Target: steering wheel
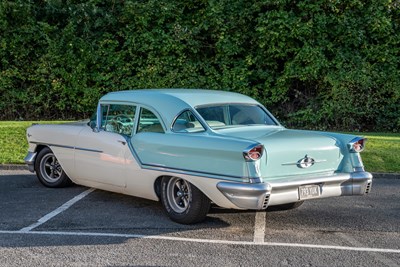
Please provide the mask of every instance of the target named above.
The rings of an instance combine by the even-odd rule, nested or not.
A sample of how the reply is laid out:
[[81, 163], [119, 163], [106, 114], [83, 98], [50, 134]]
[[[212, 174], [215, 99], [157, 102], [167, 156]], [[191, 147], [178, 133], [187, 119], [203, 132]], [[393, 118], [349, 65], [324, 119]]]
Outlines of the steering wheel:
[[125, 122], [132, 122], [132, 119], [128, 116], [124, 114], [119, 114], [121, 115], [117, 115], [114, 119], [116, 120], [120, 123]]

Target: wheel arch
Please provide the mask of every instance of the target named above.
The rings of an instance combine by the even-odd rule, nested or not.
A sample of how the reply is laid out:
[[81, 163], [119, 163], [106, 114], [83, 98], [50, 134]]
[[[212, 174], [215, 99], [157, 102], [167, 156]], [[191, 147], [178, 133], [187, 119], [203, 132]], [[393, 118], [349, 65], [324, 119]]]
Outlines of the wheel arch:
[[[53, 150], [49, 146], [45, 145], [38, 145], [35, 151], [37, 155], [34, 162], [34, 169], [39, 180], [44, 186], [52, 188], [66, 187], [72, 183], [65, 171], [58, 160]], [[52, 158], [52, 162], [47, 163], [49, 158]]]
[[[37, 144], [34, 150], [34, 152], [36, 153], [37, 156], [40, 152], [45, 148], [50, 148], [48, 149], [52, 150], [48, 145], [42, 144]], [[34, 165], [36, 162], [37, 158], [38, 157], [36, 156], [33, 163]]]
[[209, 178], [205, 177], [197, 176], [190, 176], [176, 173], [164, 174], [158, 176], [155, 180], [153, 185], [154, 191], [157, 196], [159, 202], [161, 199], [161, 182], [163, 177], [176, 177], [184, 179], [188, 181], [204, 194], [210, 201], [220, 207], [226, 208], [241, 209], [234, 204], [217, 188], [217, 184], [223, 180]]
[[170, 174], [166, 174], [158, 176], [155, 180], [153, 185], [155, 194], [157, 195], [159, 201], [161, 201], [161, 191], [162, 187], [161, 183], [163, 178], [166, 177], [172, 178], [173, 177], [181, 178], [187, 181], [193, 185], [207, 197], [210, 201], [218, 206], [228, 208], [238, 208], [232, 204], [217, 188], [216, 184], [220, 181], [215, 179], [208, 180], [208, 178], [198, 176], [198, 177], [183, 175], [172, 173]]
[[164, 176], [165, 177], [173, 177], [171, 176], [162, 175], [158, 177], [157, 177], [155, 181], [154, 182], [154, 191], [157, 197], [158, 197], [158, 201], [162, 200], [161, 199], [161, 182]]
[[48, 145], [42, 144], [38, 144], [35, 149], [35, 152], [38, 153], [43, 149], [47, 147], [47, 148], [51, 149]]
[[206, 217], [209, 211], [211, 202], [209, 198], [192, 183], [187, 179], [181, 176], [171, 176], [163, 176], [161, 183], [161, 202], [167, 215], [175, 222], [185, 224], [191, 224], [203, 221]]
[[211, 200], [211, 199], [207, 193], [207, 192], [203, 191], [201, 186], [198, 186], [198, 183], [192, 179], [187, 179], [189, 178], [183, 175], [160, 175], [159, 178], [158, 176], [154, 182], [154, 191], [158, 198], [161, 199], [161, 184], [163, 177], [172, 178], [174, 177], [183, 179], [187, 181], [193, 185], [198, 189], [206, 196]]

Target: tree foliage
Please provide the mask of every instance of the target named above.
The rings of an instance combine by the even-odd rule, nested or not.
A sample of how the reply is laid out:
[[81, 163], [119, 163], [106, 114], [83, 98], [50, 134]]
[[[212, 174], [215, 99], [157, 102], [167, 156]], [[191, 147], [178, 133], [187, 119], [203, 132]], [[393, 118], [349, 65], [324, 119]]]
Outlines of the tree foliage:
[[400, 3], [394, 0], [302, 0], [265, 0], [257, 1], [235, 0], [195, 0], [191, 1], [169, 0], [126, 1], [122, 0], [15, 0], [0, 2], [0, 119], [74, 119], [86, 117], [92, 112], [100, 96], [109, 91], [143, 88], [203, 88], [229, 90], [251, 95], [265, 105], [287, 126], [317, 129], [400, 131]]

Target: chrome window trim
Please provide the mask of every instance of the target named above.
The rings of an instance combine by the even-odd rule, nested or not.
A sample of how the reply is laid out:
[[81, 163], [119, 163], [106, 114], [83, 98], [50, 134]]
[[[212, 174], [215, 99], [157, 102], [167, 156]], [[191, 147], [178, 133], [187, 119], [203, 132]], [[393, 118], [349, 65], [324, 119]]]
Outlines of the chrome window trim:
[[[106, 107], [107, 105], [107, 113], [105, 117], [107, 118], [108, 116], [109, 111], [110, 107], [110, 104], [100, 104], [100, 113], [99, 111], [100, 117], [99, 115], [100, 120], [99, 129], [105, 131], [105, 130], [102, 126], [103, 118], [102, 107]], [[104, 124], [104, 128], [107, 122], [107, 120], [105, 120]]]
[[99, 132], [101, 129], [101, 105], [99, 102], [97, 106], [97, 112], [96, 110], [97, 115], [96, 120], [96, 132]]

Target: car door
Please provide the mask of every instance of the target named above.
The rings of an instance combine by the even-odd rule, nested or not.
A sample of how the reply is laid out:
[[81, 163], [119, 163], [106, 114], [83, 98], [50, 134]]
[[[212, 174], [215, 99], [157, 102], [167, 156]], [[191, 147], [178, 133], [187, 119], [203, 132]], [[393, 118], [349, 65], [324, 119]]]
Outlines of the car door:
[[135, 116], [136, 107], [132, 105], [116, 104], [101, 104], [101, 125], [98, 131], [93, 130], [90, 126], [86, 127], [79, 135], [75, 150], [75, 166], [76, 176], [81, 179], [119, 187], [126, 187], [126, 174], [127, 156], [131, 153], [128, 145], [127, 140], [132, 134]]

